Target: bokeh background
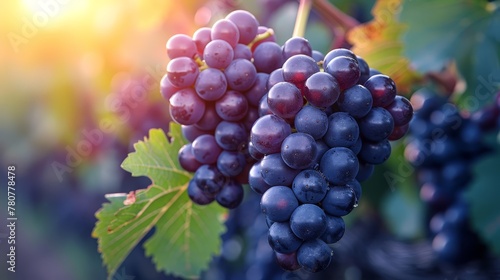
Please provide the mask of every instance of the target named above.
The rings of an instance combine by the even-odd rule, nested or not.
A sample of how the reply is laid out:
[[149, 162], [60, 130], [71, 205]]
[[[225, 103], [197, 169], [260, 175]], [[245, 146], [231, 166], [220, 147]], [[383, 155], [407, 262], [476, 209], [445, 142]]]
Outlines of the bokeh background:
[[[15, 278], [4, 270], [6, 228], [0, 229], [2, 251], [0, 279], [105, 279], [106, 272], [97, 249], [97, 241], [90, 236], [96, 220], [94, 214], [106, 200], [104, 194], [126, 192], [148, 186], [147, 178], [134, 178], [120, 168], [120, 164], [133, 149], [133, 144], [147, 135], [150, 128], [168, 129], [169, 118], [167, 101], [159, 94], [159, 82], [169, 61], [164, 46], [169, 37], [176, 33], [192, 34], [199, 27], [208, 26], [234, 9], [248, 9], [264, 24], [273, 28], [280, 45], [291, 36], [298, 2], [283, 0], [255, 0], [247, 1], [225, 0], [154, 1], [66, 0], [19, 0], [0, 3], [0, 113], [0, 145], [1, 165], [4, 170], [10, 165], [16, 165], [16, 194], [18, 257]], [[368, 239], [384, 230], [388, 240], [411, 241], [413, 246], [425, 239], [425, 208], [419, 198], [418, 189], [410, 177], [395, 188], [388, 184], [382, 170], [398, 170], [404, 160], [401, 148], [396, 148], [394, 158], [379, 169], [373, 178], [364, 184], [365, 195], [360, 206], [348, 219], [347, 242], [339, 249], [346, 257], [329, 272], [332, 279], [376, 279], [381, 276], [365, 269], [356, 260], [356, 237]], [[284, 273], [276, 267], [251, 267], [243, 262], [243, 233], [226, 239], [222, 257], [216, 258], [203, 279], [264, 279], [268, 269], [277, 271], [273, 279], [305, 279], [310, 276]], [[334, 47], [351, 46], [344, 29], [325, 21], [318, 12], [312, 12], [305, 34], [315, 49], [325, 52]], [[174, 279], [156, 271], [139, 246], [122, 265], [114, 279]], [[425, 76], [412, 70], [408, 62], [399, 54], [385, 59], [384, 63], [401, 65], [391, 75], [401, 75], [402, 87], [409, 96], [418, 81], [438, 79], [446, 89], [447, 74]], [[336, 7], [361, 23], [372, 21], [374, 1], [330, 0]], [[258, 219], [258, 199], [250, 194], [243, 209], [233, 215], [244, 215]], [[368, 50], [361, 43], [353, 48], [372, 55], [368, 62], [377, 62], [377, 48]], [[1, 220], [5, 220], [6, 191], [1, 190]], [[244, 228], [257, 232], [258, 225], [230, 225], [233, 230]], [[379, 50], [389, 50], [392, 46], [381, 46]], [[399, 249], [412, 251], [412, 247], [403, 247]], [[381, 270], [388, 264], [379, 263]], [[382, 259], [386, 257], [382, 252], [378, 257]], [[256, 247], [264, 245], [252, 243]]]

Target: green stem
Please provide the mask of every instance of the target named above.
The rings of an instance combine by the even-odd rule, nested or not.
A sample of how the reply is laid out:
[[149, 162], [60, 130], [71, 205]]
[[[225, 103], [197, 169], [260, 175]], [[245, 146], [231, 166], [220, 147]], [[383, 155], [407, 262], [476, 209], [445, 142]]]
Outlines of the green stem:
[[274, 33], [273, 29], [269, 28], [264, 33], [260, 34], [259, 34], [247, 45], [250, 49], [257, 43], [265, 39], [274, 35]]
[[313, 0], [300, 0], [300, 2], [298, 10], [296, 19], [293, 33], [293, 37], [304, 37], [305, 33], [305, 30], [309, 14], [311, 10]]

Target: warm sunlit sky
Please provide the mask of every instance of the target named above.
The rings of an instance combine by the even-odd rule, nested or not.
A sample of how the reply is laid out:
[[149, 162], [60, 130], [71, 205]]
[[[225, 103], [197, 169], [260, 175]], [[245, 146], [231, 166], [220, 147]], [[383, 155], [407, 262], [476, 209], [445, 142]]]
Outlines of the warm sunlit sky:
[[[5, 157], [20, 156], [19, 150], [26, 151], [26, 160], [43, 150], [73, 142], [78, 139], [81, 128], [90, 125], [102, 116], [110, 113], [105, 101], [124, 81], [148, 75], [158, 83], [168, 61], [164, 47], [168, 37], [176, 33], [192, 34], [196, 28], [194, 18], [198, 10], [197, 21], [206, 21], [207, 10], [202, 8], [205, 1], [196, 0], [183, 2], [167, 1], [53, 0], [23, 0], [19, 1], [5, 1], [0, 4], [2, 15], [0, 23], [0, 94], [3, 100], [0, 106], [0, 148]], [[153, 84], [149, 89], [154, 95], [157, 91]]]

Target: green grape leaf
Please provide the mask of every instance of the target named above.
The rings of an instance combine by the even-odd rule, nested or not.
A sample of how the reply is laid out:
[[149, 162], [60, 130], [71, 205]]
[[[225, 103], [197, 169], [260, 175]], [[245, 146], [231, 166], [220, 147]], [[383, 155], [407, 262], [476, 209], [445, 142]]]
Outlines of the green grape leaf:
[[500, 190], [498, 182], [498, 174], [500, 163], [500, 153], [499, 151], [489, 156], [483, 158], [474, 165], [474, 180], [467, 191], [465, 196], [470, 205], [470, 213], [471, 223], [473, 227], [488, 244], [495, 254], [500, 255], [500, 207], [498, 207], [498, 199], [500, 196]]
[[395, 82], [399, 91], [403, 93], [408, 93], [412, 84], [420, 79], [420, 75], [415, 72], [410, 66], [410, 62], [403, 54], [403, 44], [400, 39], [406, 27], [398, 21], [397, 14], [400, 9], [401, 4], [401, 0], [378, 0], [372, 10], [373, 18], [369, 23], [362, 24], [351, 30], [348, 34], [348, 41], [353, 45], [352, 51], [365, 59], [371, 68], [374, 68], [391, 77]]
[[149, 139], [145, 138], [134, 145], [135, 151], [124, 160], [122, 167], [134, 176], [148, 176], [153, 183], [146, 189], [140, 189], [127, 195], [107, 195], [109, 201], [95, 214], [98, 220], [92, 234], [93, 237], [98, 239], [98, 247], [108, 271], [108, 279], [112, 279], [120, 265], [135, 246], [154, 228], [154, 234], [144, 242], [145, 253], [155, 263], [157, 270], [186, 278], [197, 278], [202, 271], [206, 269], [213, 255], [218, 254], [221, 246], [220, 236], [225, 230], [223, 222], [227, 213], [225, 209], [214, 203], [207, 206], [199, 206], [191, 202], [186, 192], [188, 182], [192, 175], [182, 169], [177, 159], [177, 152], [186, 142], [182, 137], [179, 125], [172, 124], [170, 128], [169, 139], [161, 129], [152, 129], [149, 133]]
[[500, 10], [497, 3], [489, 3], [485, 1], [453, 0], [431, 0], [427, 1], [404, 1], [400, 15], [400, 20], [408, 26], [403, 38], [405, 55], [410, 59], [412, 67], [421, 72], [440, 71], [453, 62], [459, 74], [464, 81], [466, 86], [464, 90], [459, 90], [457, 98], [458, 104], [472, 111], [478, 110], [485, 104], [491, 101], [500, 84], [500, 42], [498, 32], [500, 20]]

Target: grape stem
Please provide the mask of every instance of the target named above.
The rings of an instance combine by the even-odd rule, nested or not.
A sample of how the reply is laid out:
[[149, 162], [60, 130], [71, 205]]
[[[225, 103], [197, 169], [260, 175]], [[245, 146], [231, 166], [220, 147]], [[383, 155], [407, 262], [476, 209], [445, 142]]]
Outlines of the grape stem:
[[205, 61], [201, 59], [197, 54], [194, 59], [198, 66], [200, 72], [201, 71], [202, 71], [208, 68], [208, 66]]
[[361, 24], [354, 18], [345, 13], [338, 9], [332, 4], [326, 0], [313, 0], [313, 6], [316, 12], [318, 12], [322, 18], [329, 23], [335, 26], [339, 26], [346, 32], [351, 29]]
[[268, 28], [265, 33], [259, 34], [247, 45], [250, 49], [257, 43], [265, 39], [274, 35], [274, 30], [270, 28]]
[[351, 29], [361, 24], [354, 18], [336, 8], [333, 4], [326, 0], [313, 0], [313, 7], [314, 9], [331, 29], [337, 39], [332, 47], [333, 48], [343, 47], [346, 42], [345, 41], [346, 33]]
[[304, 37], [305, 33], [305, 30], [309, 14], [311, 10], [312, 6], [312, 0], [300, 0], [299, 8], [298, 9], [295, 24], [293, 33], [293, 37]]

